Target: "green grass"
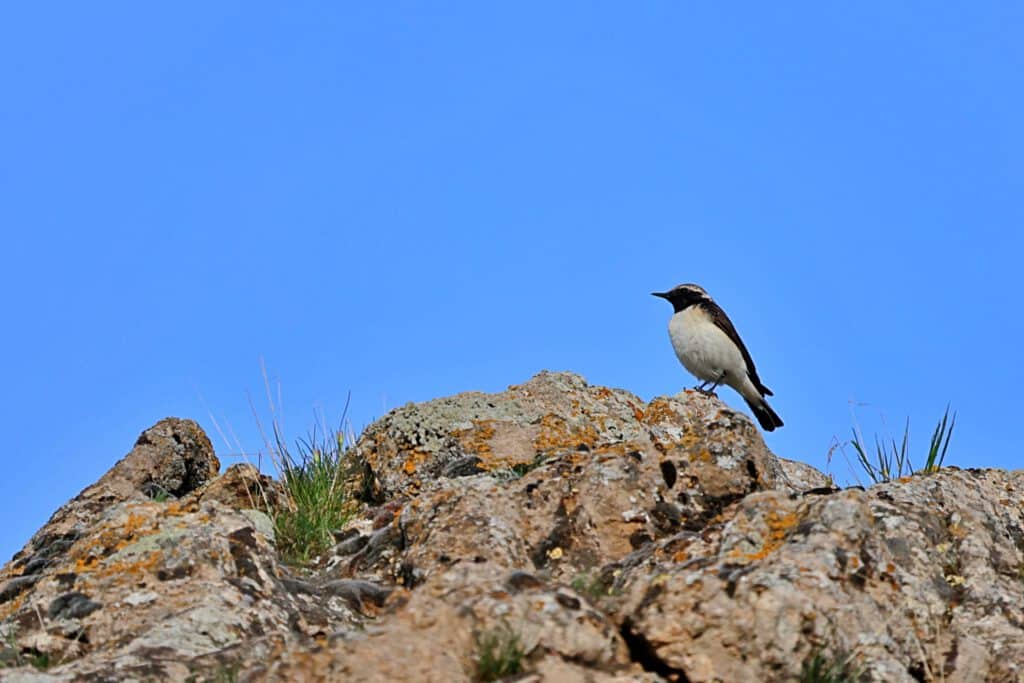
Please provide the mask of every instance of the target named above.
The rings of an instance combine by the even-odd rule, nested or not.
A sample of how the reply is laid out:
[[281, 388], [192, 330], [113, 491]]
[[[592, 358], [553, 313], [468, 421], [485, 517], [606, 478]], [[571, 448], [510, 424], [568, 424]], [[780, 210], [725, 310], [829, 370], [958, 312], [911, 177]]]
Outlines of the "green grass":
[[291, 450], [279, 436], [275, 427], [275, 464], [293, 507], [273, 510], [273, 517], [278, 552], [286, 562], [296, 565], [307, 565], [316, 557], [328, 551], [335, 543], [332, 532], [343, 527], [350, 517], [352, 507], [346, 491], [346, 482], [351, 468], [344, 433], [340, 430], [329, 432], [314, 429], [306, 440], [299, 440]]
[[[314, 559], [330, 550], [335, 543], [333, 532], [343, 527], [350, 517], [354, 507], [349, 488], [354, 468], [348, 450], [349, 439], [345, 430], [348, 407], [347, 399], [338, 429], [328, 429], [322, 415], [307, 437], [296, 441], [292, 447], [288, 445], [280, 415], [283, 404], [279, 382], [274, 392], [262, 357], [260, 363], [270, 414], [270, 437], [250, 396], [250, 406], [266, 450], [258, 453], [255, 467], [262, 472], [263, 452], [267, 452], [288, 500], [284, 503], [272, 502], [273, 498], [261, 491], [264, 505], [273, 520], [278, 554], [284, 562], [296, 566], [308, 566]], [[211, 419], [224, 440], [228, 441], [212, 413]], [[235, 437], [240, 452], [246, 452]]]
[[[869, 448], [858, 425], [853, 426], [853, 436], [850, 443], [854, 450], [857, 461], [873, 483], [885, 482], [914, 474], [914, 469], [910, 456], [910, 425], [908, 417], [902, 436], [898, 443], [894, 437], [886, 440], [874, 435], [874, 449]], [[926, 474], [938, 471], [943, 465], [955, 424], [956, 413], [951, 414], [948, 404], [945, 412], [934, 430], [925, 460], [925, 465], [918, 473]]]
[[517, 674], [522, 672], [525, 653], [522, 646], [520, 635], [512, 631], [508, 626], [504, 626], [480, 633], [477, 637], [477, 672], [476, 680], [485, 683], [496, 681], [505, 677]]
[[524, 476], [529, 472], [543, 464], [546, 460], [545, 456], [538, 454], [533, 461], [526, 463], [517, 463], [510, 468], [516, 478], [520, 478]]
[[241, 666], [237, 661], [230, 663], [221, 663], [214, 670], [203, 672], [193, 672], [183, 680], [186, 683], [235, 683], [238, 679]]
[[17, 642], [17, 629], [11, 624], [8, 628], [4, 638], [5, 647], [0, 647], [0, 669], [30, 665], [39, 670], [45, 670], [52, 666], [53, 662], [49, 653], [32, 650], [22, 651]]
[[611, 587], [603, 580], [600, 572], [596, 571], [592, 573], [581, 573], [577, 575], [571, 580], [570, 585], [576, 592], [586, 596], [593, 602], [595, 602], [611, 594]]
[[240, 664], [238, 662], [229, 664], [221, 664], [213, 673], [210, 679], [211, 683], [234, 683], [238, 680], [240, 668]]
[[860, 673], [851, 667], [851, 657], [841, 653], [829, 659], [821, 650], [816, 650], [803, 661], [799, 683], [854, 683], [859, 679]]
[[948, 404], [943, 417], [937, 425], [933, 433], [923, 472], [928, 473], [936, 471], [942, 467], [946, 454], [955, 423], [956, 413], [950, 418]]

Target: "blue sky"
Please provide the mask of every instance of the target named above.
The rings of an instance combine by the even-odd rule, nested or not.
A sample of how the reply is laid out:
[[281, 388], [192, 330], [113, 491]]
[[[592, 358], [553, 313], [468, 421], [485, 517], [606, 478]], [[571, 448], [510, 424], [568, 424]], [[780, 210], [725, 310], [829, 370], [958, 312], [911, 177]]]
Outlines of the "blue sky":
[[[649, 398], [694, 384], [671, 353], [666, 331], [669, 306], [648, 294], [688, 281], [703, 284], [727, 310], [749, 346], [786, 426], [765, 438], [775, 453], [824, 468], [831, 443], [850, 434], [852, 400], [865, 431], [898, 429], [908, 415], [917, 454], [947, 402], [960, 412], [948, 463], [1019, 468], [1021, 256], [1024, 251], [1024, 6], [1009, 3], [668, 3], [444, 3], [117, 3], [9, 6], [0, 25], [0, 218], [4, 227], [5, 332], [0, 338], [6, 384], [2, 397], [5, 474], [0, 480], [0, 561], [15, 552], [58, 506], [96, 479], [130, 448], [140, 431], [166, 415], [192, 417], [208, 429], [225, 465], [239, 457], [213, 430], [211, 414], [251, 452], [261, 447], [247, 397], [266, 415], [259, 358], [282, 389], [286, 429], [301, 437], [317, 410], [336, 422], [351, 391], [350, 417], [357, 430], [395, 406], [467, 390], [498, 391], [543, 369], [568, 369]], [[842, 480], [849, 472], [842, 460], [831, 467]]]

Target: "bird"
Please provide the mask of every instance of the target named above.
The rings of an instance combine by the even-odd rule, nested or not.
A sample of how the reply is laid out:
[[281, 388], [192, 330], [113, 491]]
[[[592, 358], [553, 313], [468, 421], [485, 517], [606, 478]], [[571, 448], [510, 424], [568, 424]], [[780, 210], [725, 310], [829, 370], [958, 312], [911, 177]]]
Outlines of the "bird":
[[718, 385], [730, 386], [742, 396], [765, 431], [771, 431], [785, 424], [764, 398], [774, 394], [760, 380], [753, 359], [726, 313], [701, 286], [687, 282], [665, 292], [652, 292], [653, 296], [667, 299], [673, 306], [674, 312], [669, 322], [669, 336], [676, 355], [686, 370], [703, 382], [696, 389], [704, 393], [712, 393]]

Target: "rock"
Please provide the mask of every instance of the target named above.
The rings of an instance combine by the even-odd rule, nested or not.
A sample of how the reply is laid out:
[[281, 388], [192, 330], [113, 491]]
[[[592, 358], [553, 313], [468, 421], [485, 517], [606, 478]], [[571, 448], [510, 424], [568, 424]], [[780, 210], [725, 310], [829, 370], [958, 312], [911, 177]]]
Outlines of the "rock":
[[212, 481], [197, 493], [199, 501], [217, 501], [234, 509], [253, 509], [265, 512], [290, 506], [291, 504], [281, 483], [260, 472], [250, 464], [236, 464], [228, 468], [222, 475]]
[[363, 549], [367, 544], [369, 540], [369, 536], [356, 533], [356, 534], [338, 543], [335, 547], [334, 552], [339, 555], [343, 556], [347, 555], [351, 555]]
[[[497, 396], [472, 393], [400, 408], [371, 426], [356, 445], [357, 455], [365, 460], [383, 499], [401, 495], [412, 499], [403, 507], [397, 523], [404, 550], [383, 550], [355, 568], [388, 570], [393, 581], [400, 567], [409, 563], [428, 572], [455, 561], [490, 561], [500, 568], [527, 567], [568, 575], [612, 561], [633, 550], [637, 539], [653, 539], [682, 528], [699, 529], [731, 503], [758, 489], [784, 486], [781, 466], [765, 447], [749, 419], [706, 395], [691, 392], [646, 403], [628, 392], [587, 385], [580, 377], [565, 373], [544, 373]], [[445, 473], [471, 456], [479, 459], [477, 475], [452, 478]], [[445, 536], [444, 562], [433, 538]]]
[[473, 681], [481, 640], [488, 636], [509, 634], [518, 640], [522, 650], [540, 661], [550, 658], [572, 662], [567, 669], [584, 681], [603, 671], [630, 676], [598, 675], [597, 680], [658, 680], [642, 677], [643, 671], [628, 660], [628, 652], [611, 620], [565, 590], [529, 589], [513, 594], [502, 589], [501, 580], [495, 581], [490, 571], [480, 565], [459, 565], [403, 598], [403, 604], [386, 621], [362, 638], [335, 638], [319, 652], [291, 652], [273, 663], [258, 677], [279, 681], [302, 680], [329, 681]]
[[782, 480], [786, 488], [792, 492], [803, 493], [811, 491], [830, 490], [834, 487], [832, 478], [820, 472], [811, 466], [801, 462], [778, 458], [782, 471]]
[[40, 580], [42, 574], [35, 573], [12, 577], [0, 589], [0, 604], [10, 601], [17, 596], [23, 591], [31, 587]]
[[391, 589], [382, 587], [370, 581], [343, 579], [326, 582], [319, 587], [320, 593], [335, 595], [345, 600], [351, 608], [361, 613], [365, 613], [367, 605], [373, 605], [379, 608], [383, 606], [387, 597], [392, 593]]
[[[242, 494], [256, 481], [279, 497], [280, 492], [245, 466], [229, 469], [225, 476], [210, 482], [219, 466], [207, 439], [193, 422], [168, 418], [145, 432], [133, 450], [97, 482], [60, 509], [0, 574], [0, 631], [4, 643], [17, 643], [7, 660], [23, 664], [16, 672], [0, 672], [2, 680], [184, 680], [191, 675], [213, 678], [238, 663], [242, 656], [268, 657], [292, 641], [312, 642], [313, 635], [354, 628], [362, 618], [342, 600], [324, 602], [318, 596], [292, 593], [282, 585], [288, 571], [280, 565], [274, 548], [273, 525], [262, 511], [232, 508], [265, 506], [266, 498]], [[177, 499], [158, 503], [145, 496], [143, 486], [152, 482], [174, 493]], [[36, 672], [27, 663], [44, 656], [53, 668]], [[28, 567], [37, 570], [31, 575], [18, 574]]]
[[647, 404], [627, 391], [590, 386], [576, 374], [546, 372], [501, 394], [468, 393], [396, 409], [367, 429], [356, 445], [356, 455], [366, 461], [376, 489], [384, 499], [401, 493], [418, 494], [426, 484], [442, 477], [469, 476], [469, 464], [479, 472], [511, 471], [518, 474], [555, 460], [580, 463], [594, 456], [627, 456], [654, 469], [661, 479], [659, 463], [667, 460], [673, 469], [686, 468], [684, 487], [696, 479], [706, 486], [697, 495], [733, 498], [748, 491], [746, 477], [754, 477], [756, 486], [774, 486], [781, 472], [777, 460], [769, 455], [750, 420], [715, 399], [696, 392], [685, 392], [673, 398], [659, 398]]
[[646, 549], [644, 561], [627, 568], [618, 583], [625, 596], [619, 608], [634, 637], [647, 644], [652, 659], [668, 670], [683, 671], [688, 681], [795, 679], [816, 651], [851, 660], [850, 670], [861, 671], [861, 680], [886, 681], [947, 680], [1023, 680], [1024, 668], [1024, 613], [1019, 610], [1024, 591], [1024, 477], [994, 470], [967, 472], [944, 470], [937, 474], [819, 497], [795, 498], [773, 491], [749, 495], [707, 533], [682, 542], [666, 541]]
[[113, 506], [129, 500], [143, 501], [151, 499], [151, 493], [158, 489], [177, 497], [195, 490], [218, 475], [219, 463], [208, 438], [194, 421], [167, 417], [143, 432], [139, 437], [133, 449], [95, 483], [59, 509], [46, 524], [14, 558], [15, 567], [21, 570], [45, 564], [53, 557], [63, 554]]
[[82, 592], [68, 592], [57, 597], [51, 602], [47, 611], [47, 616], [51, 619], [76, 619], [84, 617], [101, 608], [101, 604], [90, 599]]
[[126, 492], [122, 499], [130, 497], [147, 485], [155, 485], [173, 496], [180, 497], [197, 489], [218, 475], [220, 465], [208, 438], [196, 422], [174, 418], [166, 418], [143, 432], [138, 439], [133, 450], [97, 482], [97, 486], [106, 485]]
[[[332, 531], [337, 542], [332, 554], [312, 568], [285, 567], [277, 558], [271, 512], [289, 504], [285, 490], [252, 468], [237, 465], [215, 479], [209, 469], [216, 459], [195, 424], [170, 420], [55, 516], [0, 573], [0, 633], [2, 680], [470, 681], [479, 678], [485, 652], [505, 660], [510, 681], [813, 681], [812, 668], [863, 681], [1024, 681], [1024, 471], [946, 469], [864, 489], [839, 490], [816, 469], [772, 456], [749, 419], [712, 397], [690, 392], [646, 402], [622, 390], [591, 386], [575, 374], [545, 373], [499, 394], [469, 393], [396, 409], [368, 428], [356, 445], [352, 494], [363, 501], [348, 523]], [[144, 494], [150, 484], [176, 497], [159, 503]], [[44, 672], [29, 665], [41, 657], [52, 665]]]

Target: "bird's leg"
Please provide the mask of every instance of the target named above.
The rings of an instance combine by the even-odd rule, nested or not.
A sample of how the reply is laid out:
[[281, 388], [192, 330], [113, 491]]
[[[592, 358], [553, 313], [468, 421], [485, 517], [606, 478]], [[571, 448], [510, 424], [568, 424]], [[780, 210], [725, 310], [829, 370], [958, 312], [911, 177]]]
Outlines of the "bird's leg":
[[[708, 380], [697, 387], [697, 391], [710, 396], [717, 396], [715, 393], [715, 389], [722, 383], [726, 376], [727, 373], [724, 369], [719, 376], [714, 381]], [[706, 388], [709, 383], [711, 383], [710, 388]]]

